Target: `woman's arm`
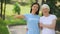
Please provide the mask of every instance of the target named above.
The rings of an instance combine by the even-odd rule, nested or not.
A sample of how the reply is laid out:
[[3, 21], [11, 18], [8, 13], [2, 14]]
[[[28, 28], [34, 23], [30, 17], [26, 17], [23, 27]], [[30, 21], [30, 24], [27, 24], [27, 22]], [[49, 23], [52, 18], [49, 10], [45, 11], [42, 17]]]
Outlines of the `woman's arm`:
[[53, 20], [51, 25], [46, 25], [42, 24], [42, 26], [47, 28], [54, 29], [55, 29], [56, 23], [56, 19]]
[[39, 29], [40, 27], [40, 23], [38, 23]]
[[28, 28], [26, 28], [26, 33], [28, 30]]
[[43, 28], [42, 25], [42, 24], [39, 23], [38, 25], [41, 30]]
[[25, 18], [25, 16], [23, 15], [14, 15], [14, 18]]

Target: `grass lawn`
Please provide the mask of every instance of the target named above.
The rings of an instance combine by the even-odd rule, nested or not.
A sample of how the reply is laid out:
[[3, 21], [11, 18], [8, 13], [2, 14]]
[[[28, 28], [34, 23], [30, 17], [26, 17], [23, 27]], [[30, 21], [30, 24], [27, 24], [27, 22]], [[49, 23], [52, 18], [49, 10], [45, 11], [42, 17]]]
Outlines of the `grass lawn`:
[[9, 34], [8, 30], [6, 26], [0, 26], [0, 34]]
[[8, 30], [6, 26], [8, 24], [4, 23], [6, 22], [1, 19], [0, 20], [0, 34], [9, 34]]

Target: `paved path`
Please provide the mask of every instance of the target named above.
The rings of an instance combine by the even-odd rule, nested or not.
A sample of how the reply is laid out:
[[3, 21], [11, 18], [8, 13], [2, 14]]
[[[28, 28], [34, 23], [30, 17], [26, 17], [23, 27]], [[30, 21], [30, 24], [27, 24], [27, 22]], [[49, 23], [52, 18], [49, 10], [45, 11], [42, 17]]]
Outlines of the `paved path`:
[[20, 26], [22, 25], [18, 26], [13, 26], [9, 27], [10, 32], [12, 33], [10, 34], [26, 34], [26, 26], [24, 25]]
[[[9, 29], [11, 33], [12, 34], [26, 34], [26, 25], [21, 25], [17, 26], [13, 26], [9, 27]], [[58, 33], [56, 34], [60, 34], [60, 32], [56, 31]]]

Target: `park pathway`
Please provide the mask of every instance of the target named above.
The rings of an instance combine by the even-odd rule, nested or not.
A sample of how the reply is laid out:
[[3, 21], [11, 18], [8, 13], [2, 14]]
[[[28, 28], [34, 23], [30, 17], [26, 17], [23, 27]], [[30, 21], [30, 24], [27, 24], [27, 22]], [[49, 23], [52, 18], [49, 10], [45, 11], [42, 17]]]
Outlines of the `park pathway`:
[[26, 26], [24, 25], [20, 25], [16, 26], [10, 26], [9, 29], [10, 33], [13, 34], [26, 34]]
[[[16, 26], [10, 26], [9, 28], [10, 34], [26, 34], [26, 25], [20, 25]], [[56, 31], [58, 33], [56, 34], [60, 34], [60, 32]]]

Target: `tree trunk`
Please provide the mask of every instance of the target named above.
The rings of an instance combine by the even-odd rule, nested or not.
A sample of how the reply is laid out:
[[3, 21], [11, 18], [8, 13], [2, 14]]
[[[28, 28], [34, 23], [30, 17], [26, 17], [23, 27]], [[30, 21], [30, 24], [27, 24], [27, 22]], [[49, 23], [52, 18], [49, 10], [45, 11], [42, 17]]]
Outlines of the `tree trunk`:
[[42, 0], [42, 4], [45, 4], [45, 2], [46, 1]]
[[38, 3], [38, 0], [36, 0], [36, 3]]
[[3, 0], [1, 0], [1, 15], [0, 15], [2, 19], [2, 15], [3, 7]]
[[18, 12], [18, 15], [20, 15], [20, 12]]
[[4, 11], [3, 20], [5, 20], [5, 16], [6, 6], [6, 0], [4, 2]]

